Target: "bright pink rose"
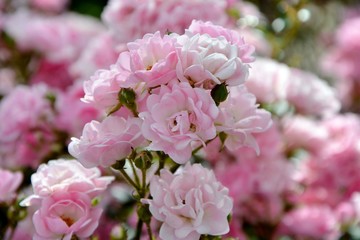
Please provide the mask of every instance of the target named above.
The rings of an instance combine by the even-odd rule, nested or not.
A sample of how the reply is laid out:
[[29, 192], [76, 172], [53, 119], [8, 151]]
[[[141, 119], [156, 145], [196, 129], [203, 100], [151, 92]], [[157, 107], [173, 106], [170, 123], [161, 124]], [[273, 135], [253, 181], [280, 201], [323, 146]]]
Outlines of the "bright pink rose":
[[339, 228], [337, 220], [334, 213], [328, 206], [318, 205], [312, 206], [304, 206], [293, 210], [288, 213], [283, 217], [280, 229], [280, 231], [286, 235], [308, 238], [315, 239], [333, 240], [338, 239], [339, 235]]
[[178, 41], [182, 46], [177, 48], [179, 59], [176, 69], [177, 77], [184, 82], [188, 82], [192, 85], [207, 89], [211, 89], [218, 84], [225, 83], [230, 86], [240, 85], [240, 84], [244, 83], [248, 76], [249, 68], [248, 64], [244, 63], [241, 58], [243, 53], [240, 52], [238, 46], [227, 41], [227, 40], [224, 36], [212, 37], [207, 34], [194, 34], [188, 31], [186, 35], [180, 36]]
[[73, 84], [75, 80], [70, 74], [69, 69], [69, 63], [65, 61], [64, 62], [50, 61], [44, 59], [38, 62], [37, 61], [36, 69], [29, 79], [31, 85], [43, 83], [50, 87], [55, 88], [62, 90], [65, 90]]
[[55, 137], [51, 128], [53, 123], [54, 113], [51, 108], [50, 103], [46, 98], [46, 94], [48, 94], [48, 89], [43, 85], [36, 85], [31, 87], [23, 86], [18, 86], [0, 102], [0, 129], [0, 166], [5, 166], [11, 168], [17, 168], [27, 166], [36, 167], [39, 163], [51, 150], [51, 144], [55, 142]]
[[266, 131], [271, 125], [271, 114], [263, 109], [258, 109], [255, 96], [248, 92], [244, 86], [240, 86], [236, 87], [232, 87], [228, 88], [229, 94], [226, 100], [219, 105], [220, 114], [216, 122], [218, 132], [223, 132], [227, 135], [224, 144], [231, 152], [243, 146], [249, 146], [254, 148], [259, 155], [260, 150], [252, 134]]
[[198, 240], [202, 234], [217, 235], [221, 235], [226, 234], [229, 230], [229, 225], [226, 217], [231, 213], [232, 207], [232, 201], [228, 194], [228, 190], [217, 181], [212, 171], [208, 170], [198, 164], [192, 165], [188, 164], [175, 175], [166, 169], [162, 169], [159, 176], [154, 176], [150, 183], [150, 193], [154, 199], [147, 199], [142, 202], [148, 203], [150, 211], [155, 219], [163, 222], [160, 231], [160, 239], [189, 240]]
[[175, 70], [177, 62], [178, 61], [175, 49], [176, 38], [166, 35], [163, 38], [158, 31], [154, 34], [146, 34], [143, 38], [127, 44], [129, 51], [123, 52], [117, 64], [123, 65], [123, 68], [130, 64], [130, 73], [129, 77], [126, 81], [127, 84], [132, 87], [141, 82], [144, 82], [148, 88], [160, 86], [158, 85], [166, 84], [170, 81], [176, 79], [176, 74]]
[[207, 140], [213, 139], [216, 135], [216, 130], [214, 121], [218, 115], [219, 111], [210, 95], [206, 90], [198, 88], [193, 88], [187, 83], [181, 83], [175, 85], [171, 88], [167, 86], [161, 86], [159, 94], [153, 94], [148, 97], [147, 102], [148, 111], [140, 113], [140, 117], [144, 119], [142, 127], [142, 132], [148, 140], [152, 141], [148, 147], [151, 150], [156, 150], [163, 151], [171, 157], [176, 162], [180, 164], [187, 162], [190, 158], [194, 148], [202, 144], [204, 145]]
[[4, 169], [0, 169], [0, 180], [1, 178], [0, 185], [0, 202], [4, 202], [11, 201], [16, 195], [16, 191], [20, 185], [23, 179], [23, 176], [21, 172], [12, 172]]
[[130, 118], [126, 119], [121, 117], [113, 116], [109, 116], [101, 122], [96, 121], [92, 121], [86, 124], [83, 130], [83, 134], [80, 139], [72, 138], [72, 141], [69, 145], [69, 153], [79, 160], [84, 166], [88, 168], [97, 166], [108, 167], [115, 163], [118, 160], [125, 158], [130, 154], [132, 150], [144, 144], [144, 139], [141, 133], [141, 128], [142, 120], [138, 118]]
[[25, 206], [32, 204], [34, 199], [42, 199], [60, 191], [69, 192], [78, 192], [87, 194], [91, 199], [103, 192], [114, 179], [112, 176], [106, 177], [101, 177], [101, 171], [97, 168], [84, 168], [78, 161], [74, 160], [57, 159], [49, 161], [47, 164], [41, 164], [38, 168], [37, 172], [31, 176], [31, 180], [34, 194], [24, 200], [21, 204]]
[[254, 46], [245, 43], [244, 39], [241, 37], [240, 32], [223, 27], [219, 25], [214, 25], [213, 23], [193, 20], [191, 24], [188, 29], [191, 32], [195, 34], [199, 33], [200, 34], [207, 34], [211, 37], [216, 38], [223, 36], [231, 44], [237, 45], [239, 51], [238, 55], [243, 63], [249, 63], [255, 60], [252, 55], [255, 50]]
[[99, 110], [93, 106], [89, 104], [85, 103], [80, 100], [84, 95], [84, 93], [81, 82], [77, 82], [72, 86], [65, 92], [62, 92], [57, 95], [55, 105], [56, 111], [57, 109], [56, 124], [57, 128], [62, 130], [67, 133], [71, 136], [80, 136], [82, 131], [83, 127], [86, 123], [99, 118], [100, 114]]
[[99, 223], [99, 219], [103, 210], [98, 207], [93, 207], [89, 196], [83, 193], [77, 192], [57, 192], [45, 198], [44, 198], [39, 209], [33, 214], [33, 221], [36, 231], [34, 238], [34, 240], [55, 239], [59, 239], [70, 240], [74, 235], [81, 239], [90, 237], [97, 227]]

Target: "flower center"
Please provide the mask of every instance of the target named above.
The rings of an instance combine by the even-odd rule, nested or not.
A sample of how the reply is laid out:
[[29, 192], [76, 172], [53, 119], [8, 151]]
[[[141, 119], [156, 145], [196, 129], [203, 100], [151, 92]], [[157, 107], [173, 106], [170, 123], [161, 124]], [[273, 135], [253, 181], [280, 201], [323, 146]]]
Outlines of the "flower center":
[[71, 218], [63, 215], [59, 217], [67, 224], [68, 228], [69, 227], [73, 225], [75, 221]]

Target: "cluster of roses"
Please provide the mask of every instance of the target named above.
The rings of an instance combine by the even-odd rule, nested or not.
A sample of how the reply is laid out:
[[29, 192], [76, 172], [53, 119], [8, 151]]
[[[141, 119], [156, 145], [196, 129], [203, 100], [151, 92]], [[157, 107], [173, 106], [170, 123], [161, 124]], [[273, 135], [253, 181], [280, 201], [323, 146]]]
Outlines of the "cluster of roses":
[[[269, 44], [249, 27], [240, 29], [239, 23], [262, 21], [263, 17], [256, 7], [239, 0], [216, 1], [152, 0], [145, 1], [111, 0], [103, 10], [102, 19], [108, 29], [98, 21], [78, 14], [65, 12], [66, 0], [47, 1], [33, 0], [4, 2], [0, 1], [0, 60], [4, 67], [0, 71], [0, 95], [4, 97], [0, 104], [0, 211], [0, 239], [71, 239], [97, 237], [101, 239], [116, 239], [156, 237], [163, 239], [217, 239], [222, 235], [244, 239], [279, 239], [283, 237], [294, 239], [324, 239], [355, 238], [360, 219], [360, 178], [359, 171], [360, 117], [356, 114], [358, 97], [359, 28], [358, 13], [352, 12], [336, 34], [335, 44], [325, 60], [326, 73], [334, 73], [336, 90], [332, 88], [323, 80], [314, 75], [268, 58]], [[37, 169], [31, 178], [33, 193], [27, 193], [30, 175]], [[79, 160], [66, 159], [69, 142], [69, 152]], [[252, 44], [260, 56], [254, 61]], [[24, 209], [18, 205], [27, 206], [28, 216], [24, 221]], [[14, 80], [31, 85], [17, 87]], [[207, 10], [212, 3], [211, 15]], [[13, 173], [7, 169], [23, 171]], [[345, 113], [349, 109], [356, 113]]]
[[[109, 167], [133, 155], [133, 159], [147, 151], [150, 155], [159, 151], [167, 155], [179, 165], [189, 162], [193, 154], [202, 147], [217, 138], [221, 139], [223, 146], [231, 151], [238, 149], [242, 146], [249, 146], [259, 150], [252, 134], [262, 132], [268, 129], [271, 123], [270, 113], [257, 107], [255, 97], [247, 91], [244, 83], [248, 75], [249, 62], [253, 61], [251, 56], [253, 49], [235, 32], [207, 22], [194, 21], [183, 35], [173, 34], [161, 36], [159, 32], [152, 34], [147, 34], [141, 39], [128, 43], [128, 50], [120, 54], [118, 61], [107, 70], [98, 70], [90, 80], [84, 82], [85, 101], [94, 104], [105, 111], [108, 115], [102, 122], [92, 121], [86, 124], [80, 139], [72, 138], [68, 151], [86, 167], [102, 166]], [[150, 204], [150, 211], [157, 220], [164, 222], [160, 230], [160, 238], [165, 239], [199, 239], [201, 234], [220, 235], [228, 232], [227, 216], [232, 208], [232, 202], [227, 196], [227, 191], [216, 182], [213, 174], [199, 165], [186, 165], [181, 176], [172, 177], [171, 173], [164, 169], [160, 171], [160, 177], [153, 177], [150, 182], [150, 193], [153, 199], [142, 201]]]

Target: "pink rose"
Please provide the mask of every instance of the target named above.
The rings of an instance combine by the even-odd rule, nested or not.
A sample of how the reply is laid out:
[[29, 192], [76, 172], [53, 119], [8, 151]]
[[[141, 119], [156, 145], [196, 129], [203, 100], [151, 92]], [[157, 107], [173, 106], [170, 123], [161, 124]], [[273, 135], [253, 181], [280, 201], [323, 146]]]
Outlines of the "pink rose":
[[109, 116], [101, 122], [96, 121], [92, 121], [86, 124], [83, 130], [83, 134], [80, 139], [72, 138], [72, 141], [69, 145], [69, 153], [79, 160], [87, 168], [98, 166], [109, 167], [117, 161], [127, 157], [131, 152], [134, 149], [144, 144], [144, 139], [141, 133], [141, 128], [142, 120], [138, 118], [130, 118], [126, 119], [121, 117], [113, 116]]
[[31, 180], [34, 193], [26, 199], [20, 203], [25, 206], [32, 205], [32, 201], [38, 199], [42, 199], [60, 191], [71, 192], [79, 192], [87, 194], [92, 199], [104, 191], [107, 187], [115, 178], [111, 176], [105, 177], [101, 177], [101, 171], [97, 168], [84, 168], [78, 161], [74, 160], [57, 159], [49, 161], [47, 164], [41, 164], [38, 168], [37, 172], [31, 176]]
[[212, 37], [207, 34], [194, 34], [188, 31], [188, 34], [179, 37], [179, 42], [182, 46], [177, 48], [179, 59], [176, 70], [177, 76], [181, 81], [189, 83], [197, 87], [202, 87], [206, 89], [211, 89], [218, 84], [225, 83], [230, 86], [240, 85], [240, 84], [244, 83], [248, 76], [249, 68], [248, 64], [244, 63], [241, 58], [241, 54], [237, 45], [230, 43], [224, 36]]
[[60, 92], [56, 98], [55, 107], [56, 111], [57, 109], [56, 124], [57, 128], [63, 130], [71, 136], [80, 136], [84, 125], [92, 120], [100, 118], [100, 111], [92, 105], [83, 102], [79, 99], [84, 96], [84, 93], [81, 82], [77, 82], [72, 86], [65, 92]]
[[116, 45], [115, 41], [112, 36], [109, 32], [105, 32], [98, 35], [91, 40], [86, 46], [86, 50], [82, 51], [80, 57], [71, 65], [70, 71], [73, 75], [78, 77], [82, 79], [87, 79], [91, 76], [99, 69], [108, 69], [117, 59], [120, 51], [122, 51], [125, 46], [120, 49]]
[[161, 239], [188, 240], [198, 240], [202, 234], [217, 235], [221, 235], [226, 234], [229, 230], [229, 225], [226, 217], [231, 213], [232, 205], [232, 201], [228, 194], [228, 190], [217, 181], [212, 171], [204, 168], [198, 164], [192, 165], [188, 164], [175, 175], [166, 169], [162, 169], [159, 176], [154, 176], [150, 183], [150, 193], [154, 199], [141, 200], [150, 205], [150, 211], [155, 219], [163, 222], [159, 235]]
[[254, 46], [245, 43], [244, 39], [240, 36], [240, 32], [223, 27], [219, 25], [215, 25], [210, 22], [206, 22], [195, 20], [194, 19], [188, 29], [191, 32], [195, 34], [199, 33], [200, 34], [207, 34], [211, 37], [216, 38], [222, 36], [231, 44], [237, 45], [239, 52], [239, 57], [243, 63], [249, 63], [255, 60], [252, 55], [255, 50]]
[[4, 202], [11, 201], [16, 195], [16, 191], [22, 182], [23, 178], [23, 176], [21, 172], [12, 172], [4, 169], [0, 169], [0, 180], [1, 178], [0, 185], [0, 202]]
[[75, 78], [70, 75], [69, 69], [70, 63], [65, 61], [61, 62], [55, 62], [43, 59], [37, 63], [36, 69], [30, 78], [30, 84], [34, 85], [35, 84], [43, 83], [50, 87], [59, 89], [64, 91], [68, 88], [75, 82]]
[[17, 168], [27, 166], [36, 167], [39, 163], [51, 150], [51, 145], [56, 140], [52, 129], [54, 114], [51, 108], [50, 103], [45, 97], [49, 90], [43, 85], [35, 85], [31, 87], [19, 85], [8, 95], [0, 102], [0, 129], [0, 166], [5, 166], [11, 168]]
[[34, 239], [38, 240], [51, 239], [59, 239], [70, 240], [74, 235], [81, 239], [90, 237], [97, 227], [99, 223], [99, 219], [103, 210], [98, 207], [93, 207], [89, 196], [83, 193], [77, 192], [57, 192], [43, 199], [41, 206], [33, 215], [33, 221], [36, 231]]
[[85, 102], [94, 104], [97, 108], [108, 110], [115, 106], [119, 103], [118, 94], [121, 89], [128, 74], [124, 75], [120, 74], [127, 72], [119, 70], [119, 65], [111, 65], [109, 69], [105, 69], [97, 70], [92, 77], [88, 80], [84, 81], [84, 86], [83, 84], [85, 95], [82, 100]]
[[248, 92], [244, 86], [238, 86], [229, 88], [229, 94], [226, 100], [219, 105], [220, 114], [216, 122], [218, 132], [223, 132], [227, 135], [224, 144], [231, 152], [243, 146], [249, 146], [254, 148], [259, 155], [260, 150], [252, 134], [266, 131], [272, 124], [270, 113], [262, 109], [258, 109], [255, 96]]
[[78, 57], [80, 53], [85, 47], [89, 40], [94, 36], [105, 30], [103, 25], [97, 19], [74, 13], [68, 13], [55, 16], [47, 15], [40, 15], [23, 8], [18, 10], [13, 14], [8, 16], [5, 22], [4, 29], [15, 41], [20, 50], [34, 50], [43, 54], [44, 54], [49, 61], [56, 62], [72, 61]]
[[152, 141], [148, 147], [151, 150], [156, 150], [163, 151], [171, 157], [176, 162], [181, 164], [187, 162], [190, 158], [193, 149], [201, 144], [205, 145], [205, 141], [212, 139], [216, 136], [216, 130], [214, 121], [218, 114], [218, 109], [210, 95], [206, 90], [198, 88], [193, 88], [187, 83], [175, 84], [172, 88], [165, 86], [161, 86], [159, 94], [153, 94], [148, 97], [147, 102], [148, 111], [140, 113], [140, 117], [144, 119], [142, 127], [142, 132], [145, 138]]
[[[199, 19], [205, 21], [211, 21], [218, 24], [224, 25], [230, 20], [226, 12], [227, 4], [225, 0], [170, 0], [164, 1], [150, 0], [146, 1], [140, 0], [111, 0], [105, 8], [102, 14], [102, 19], [109, 27], [120, 43], [128, 42], [140, 37], [149, 32], [161, 31], [159, 32], [164, 35], [168, 31], [180, 34], [184, 33], [184, 31], [190, 24], [193, 19]], [[211, 11], [207, 11], [209, 6], [211, 6]]]
[[338, 239], [339, 235], [339, 226], [336, 218], [334, 213], [328, 206], [320, 205], [316, 205], [312, 206], [304, 206], [293, 210], [288, 213], [283, 217], [280, 229], [280, 232], [287, 234], [287, 235], [301, 237], [315, 239], [320, 239], [333, 240]]
[[146, 34], [143, 38], [127, 44], [129, 51], [121, 53], [121, 56], [117, 64], [124, 65], [124, 69], [130, 62], [130, 73], [129, 77], [126, 81], [126, 84], [132, 83], [129, 85], [133, 87], [140, 82], [144, 82], [148, 88], [156, 87], [162, 84], [166, 84], [170, 81], [176, 79], [176, 74], [175, 70], [177, 62], [177, 55], [175, 49], [176, 38], [166, 35], [162, 37], [158, 31], [154, 34]]

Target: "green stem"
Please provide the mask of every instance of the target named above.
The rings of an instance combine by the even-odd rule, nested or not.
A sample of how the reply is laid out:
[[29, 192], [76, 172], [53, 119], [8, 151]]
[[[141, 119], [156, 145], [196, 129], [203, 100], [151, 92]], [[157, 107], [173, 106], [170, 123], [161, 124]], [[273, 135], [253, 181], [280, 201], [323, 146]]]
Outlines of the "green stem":
[[140, 180], [136, 171], [136, 166], [134, 164], [133, 159], [129, 159], [130, 164], [134, 175], [135, 181], [138, 186], [140, 186], [139, 188], [141, 189], [140, 182]]
[[124, 169], [118, 169], [124, 178], [130, 185], [134, 187], [139, 194], [140, 194], [140, 190], [138, 185], [131, 179]]
[[136, 232], [136, 234], [134, 240], [140, 240], [141, 235], [142, 231], [143, 221], [139, 218], [137, 225]]

